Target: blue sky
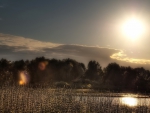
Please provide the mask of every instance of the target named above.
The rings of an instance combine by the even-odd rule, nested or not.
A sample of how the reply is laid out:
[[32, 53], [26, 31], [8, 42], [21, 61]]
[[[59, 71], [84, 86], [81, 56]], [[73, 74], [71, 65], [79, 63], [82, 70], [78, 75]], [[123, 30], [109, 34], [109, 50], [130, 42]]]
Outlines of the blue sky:
[[[121, 60], [124, 62], [130, 62], [129, 59], [138, 59], [138, 61], [145, 60], [149, 62], [150, 56], [149, 47], [150, 37], [149, 39], [150, 33], [143, 37], [133, 42], [129, 39], [122, 36], [120, 32], [122, 32], [118, 28], [121, 22], [123, 22], [125, 17], [130, 17], [133, 13], [137, 17], [143, 18], [149, 27], [150, 21], [150, 1], [148, 0], [23, 0], [0, 0], [0, 29], [1, 37], [0, 35], [1, 40], [0, 47], [13, 46], [8, 42], [14, 37], [22, 37], [29, 43], [28, 39], [32, 39], [35, 41], [41, 41], [40, 45], [41, 44], [48, 42], [50, 43], [68, 45], [72, 44], [77, 45], [80, 47], [84, 45], [86, 47], [96, 47], [100, 48], [103, 47], [114, 50], [114, 53], [116, 53], [115, 50], [123, 51], [122, 57], [124, 53], [128, 59], [126, 60], [118, 59], [116, 60]], [[17, 38], [11, 42], [18, 44], [17, 46], [24, 46], [23, 42], [19, 44], [18, 43]], [[89, 57], [86, 62], [91, 59], [99, 59], [94, 57]], [[9, 37], [9, 41], [5, 41], [5, 37]], [[67, 57], [68, 52], [63, 58], [70, 57], [69, 54]], [[113, 54], [108, 54], [106, 57], [110, 57]], [[90, 49], [91, 51], [95, 51], [95, 49]], [[72, 57], [78, 60], [79, 58]], [[42, 47], [49, 48], [49, 47], [42, 46]], [[102, 52], [97, 54], [103, 54]]]

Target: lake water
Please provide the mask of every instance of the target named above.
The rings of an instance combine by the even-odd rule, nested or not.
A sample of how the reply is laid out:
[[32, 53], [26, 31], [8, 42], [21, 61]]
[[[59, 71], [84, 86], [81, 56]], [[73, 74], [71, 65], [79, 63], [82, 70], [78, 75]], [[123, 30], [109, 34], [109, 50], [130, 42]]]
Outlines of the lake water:
[[132, 107], [137, 106], [145, 106], [150, 107], [150, 98], [145, 96], [144, 98], [144, 96], [140, 97], [141, 96], [137, 97], [137, 95], [131, 95], [131, 97], [128, 93], [128, 95], [120, 96], [116, 97], [110, 96], [111, 97], [107, 96], [94, 96], [88, 95], [80, 96], [82, 95], [78, 96], [74, 96], [74, 100], [80, 102], [86, 103], [90, 102], [90, 103], [94, 102], [92, 103], [98, 103], [96, 104], [101, 103], [105, 103], [113, 105], [121, 105], [119, 106], [123, 105]]

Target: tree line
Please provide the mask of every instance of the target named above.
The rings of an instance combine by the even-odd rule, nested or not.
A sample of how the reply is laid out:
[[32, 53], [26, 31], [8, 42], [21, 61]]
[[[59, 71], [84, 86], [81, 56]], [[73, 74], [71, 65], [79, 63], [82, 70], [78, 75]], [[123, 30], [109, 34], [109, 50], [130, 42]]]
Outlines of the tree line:
[[[9, 61], [6, 59], [1, 59], [0, 62], [0, 86], [1, 86], [5, 84], [10, 85], [29, 85], [36, 86], [36, 87], [44, 85], [49, 86], [61, 87], [82, 88], [88, 88], [93, 89], [106, 90], [124, 92], [141, 92], [146, 93], [150, 92], [150, 71], [145, 69], [142, 67], [136, 68], [121, 66], [119, 64], [115, 63], [110, 63], [104, 68], [102, 68], [98, 61], [93, 60], [89, 61], [87, 67], [82, 63], [76, 61], [72, 59], [65, 59], [61, 60], [53, 59], [47, 59], [44, 57], [38, 57], [34, 59], [29, 61], [30, 60]], [[25, 75], [27, 82], [23, 84], [20, 79], [24, 79], [20, 77]], [[22, 71], [23, 75], [20, 74]]]

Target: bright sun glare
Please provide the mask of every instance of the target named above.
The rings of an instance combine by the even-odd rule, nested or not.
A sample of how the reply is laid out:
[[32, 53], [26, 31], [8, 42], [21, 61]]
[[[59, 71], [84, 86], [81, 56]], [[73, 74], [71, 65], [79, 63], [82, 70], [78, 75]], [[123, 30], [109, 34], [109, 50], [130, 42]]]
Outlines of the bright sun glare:
[[145, 31], [145, 27], [142, 21], [137, 18], [133, 17], [129, 19], [124, 23], [122, 28], [124, 28], [122, 30], [125, 36], [129, 37], [129, 38], [134, 40], [139, 37], [143, 35]]

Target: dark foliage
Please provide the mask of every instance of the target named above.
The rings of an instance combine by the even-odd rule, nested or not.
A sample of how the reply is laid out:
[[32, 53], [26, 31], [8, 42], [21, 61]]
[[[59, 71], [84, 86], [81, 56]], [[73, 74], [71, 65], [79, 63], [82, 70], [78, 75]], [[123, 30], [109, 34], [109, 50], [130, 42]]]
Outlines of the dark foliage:
[[[116, 63], [112, 63], [108, 64], [108, 66], [103, 69], [102, 68], [98, 62], [94, 61], [89, 61], [87, 68], [86, 70], [86, 66], [82, 63], [80, 63], [72, 59], [56, 60], [58, 59], [47, 59], [44, 57], [39, 57], [29, 61], [28, 59], [27, 61], [21, 60], [12, 62], [5, 59], [1, 59], [0, 62], [0, 84], [1, 86], [5, 84], [10, 85], [14, 85], [12, 84], [19, 85], [32, 85], [36, 86], [41, 85], [39, 86], [44, 85], [48, 86], [57, 84], [56, 86], [59, 84], [64, 83], [68, 85], [69, 87], [78, 88], [93, 88], [103, 90], [123, 91], [130, 92], [144, 92], [142, 93], [150, 92], [150, 71], [143, 68], [135, 68], [120, 66]], [[22, 79], [20, 74], [22, 71], [24, 74], [26, 72], [28, 76], [27, 82], [23, 84], [23, 82], [19, 80]], [[64, 85], [60, 86], [63, 87]], [[26, 76], [25, 74], [23, 75]]]

